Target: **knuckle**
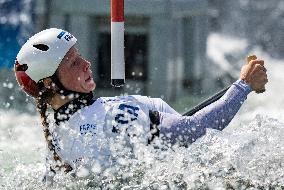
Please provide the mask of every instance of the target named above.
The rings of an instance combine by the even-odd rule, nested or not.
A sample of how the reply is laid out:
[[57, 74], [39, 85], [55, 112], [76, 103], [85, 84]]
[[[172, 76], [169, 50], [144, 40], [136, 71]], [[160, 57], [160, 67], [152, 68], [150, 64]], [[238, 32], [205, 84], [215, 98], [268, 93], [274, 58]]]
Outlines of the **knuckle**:
[[265, 78], [267, 78], [267, 74], [265, 72], [264, 76], [265, 74]]
[[264, 60], [257, 60], [258, 62], [258, 64], [264, 65]]
[[249, 62], [250, 67], [251, 66], [254, 66], [256, 64], [255, 60], [253, 60]]
[[256, 69], [254, 73], [256, 76], [264, 76], [265, 74], [265, 72], [259, 69]]
[[255, 66], [256, 71], [263, 73], [266, 73], [266, 69], [262, 66], [258, 64]]
[[261, 64], [257, 63], [255, 65], [256, 68], [263, 68], [263, 66]]
[[251, 63], [255, 65], [257, 64], [263, 66], [264, 64], [264, 60], [252, 60]]
[[263, 66], [263, 71], [266, 72], [267, 72], [267, 69], [264, 67]]

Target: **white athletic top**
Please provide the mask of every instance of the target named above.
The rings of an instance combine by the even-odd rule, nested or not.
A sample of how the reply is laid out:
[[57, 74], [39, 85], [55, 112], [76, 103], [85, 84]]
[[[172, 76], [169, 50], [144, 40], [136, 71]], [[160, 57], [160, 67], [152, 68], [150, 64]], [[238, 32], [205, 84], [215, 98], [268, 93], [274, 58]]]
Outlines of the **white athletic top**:
[[[149, 111], [159, 111], [159, 137], [171, 144], [180, 143], [183, 145], [188, 145], [205, 134], [207, 128], [222, 130], [227, 126], [239, 109], [251, 91], [250, 85], [241, 80], [237, 80], [220, 99], [197, 112], [191, 116], [183, 116], [178, 113], [160, 98], [151, 98], [143, 96], [103, 97], [98, 99], [89, 106], [82, 108], [75, 112], [75, 107], [70, 107], [77, 104], [66, 104], [55, 118], [62, 117], [62, 121], [67, 120], [66, 122], [54, 127], [51, 131], [53, 135], [53, 142], [55, 150], [63, 161], [69, 164], [75, 169], [82, 165], [90, 169], [98, 164], [103, 167], [113, 163], [118, 152], [115, 148], [119, 147], [123, 155], [123, 150], [127, 149], [134, 150], [136, 144], [141, 143], [147, 143], [150, 137], [150, 126]], [[68, 113], [68, 107], [72, 112]], [[124, 143], [118, 143], [119, 141]]]
[[62, 123], [58, 126], [54, 127], [53, 134], [53, 141], [56, 151], [60, 157], [74, 168], [76, 168], [81, 165], [89, 165], [96, 161], [97, 161], [101, 164], [106, 165], [111, 162], [110, 157], [110, 146], [109, 141], [113, 142], [113, 139], [124, 138], [130, 146], [131, 137], [135, 136], [136, 141], [138, 139], [143, 143], [147, 143], [150, 130], [149, 110], [155, 110], [175, 114], [179, 114], [162, 100], [158, 98], [151, 98], [144, 96], [134, 95], [132, 96], [102, 97], [97, 99], [92, 105], [84, 107], [73, 114], [68, 121]]

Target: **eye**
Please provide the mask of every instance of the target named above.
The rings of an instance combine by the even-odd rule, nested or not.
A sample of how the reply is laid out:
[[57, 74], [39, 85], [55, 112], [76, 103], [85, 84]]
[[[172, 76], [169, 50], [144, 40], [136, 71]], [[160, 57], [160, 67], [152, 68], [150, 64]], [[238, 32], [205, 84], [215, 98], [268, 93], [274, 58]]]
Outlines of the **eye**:
[[71, 67], [73, 67], [77, 65], [77, 61], [75, 60], [71, 63]]

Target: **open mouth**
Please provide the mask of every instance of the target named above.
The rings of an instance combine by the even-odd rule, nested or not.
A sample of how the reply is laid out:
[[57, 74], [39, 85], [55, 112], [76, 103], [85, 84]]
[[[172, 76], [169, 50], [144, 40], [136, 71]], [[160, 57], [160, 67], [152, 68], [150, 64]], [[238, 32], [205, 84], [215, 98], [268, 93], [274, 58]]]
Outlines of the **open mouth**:
[[89, 76], [85, 81], [85, 82], [89, 82], [92, 81], [92, 76]]

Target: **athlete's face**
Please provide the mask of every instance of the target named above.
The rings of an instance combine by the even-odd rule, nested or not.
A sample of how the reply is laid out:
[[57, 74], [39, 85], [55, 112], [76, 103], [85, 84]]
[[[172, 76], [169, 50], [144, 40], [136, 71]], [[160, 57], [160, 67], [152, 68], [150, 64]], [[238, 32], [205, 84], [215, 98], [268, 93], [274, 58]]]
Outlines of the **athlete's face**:
[[93, 82], [92, 72], [90, 68], [90, 62], [81, 57], [79, 53], [76, 48], [72, 47], [65, 56], [63, 60], [61, 62], [58, 68], [58, 77], [60, 81], [64, 86], [66, 89], [78, 92], [84, 93], [88, 93], [93, 90], [95, 89], [96, 85], [94, 81]]

